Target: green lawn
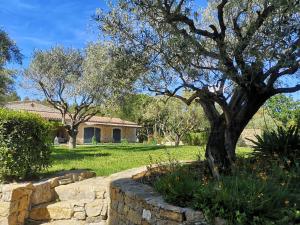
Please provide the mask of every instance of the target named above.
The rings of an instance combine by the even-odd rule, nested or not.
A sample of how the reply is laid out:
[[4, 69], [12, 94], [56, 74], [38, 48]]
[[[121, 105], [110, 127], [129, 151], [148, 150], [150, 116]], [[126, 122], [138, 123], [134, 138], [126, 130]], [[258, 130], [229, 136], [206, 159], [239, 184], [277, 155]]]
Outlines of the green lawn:
[[[90, 169], [96, 172], [98, 176], [104, 176], [127, 169], [149, 164], [150, 160], [150, 156], [155, 160], [165, 161], [168, 160], [168, 152], [170, 156], [178, 160], [192, 160], [196, 159], [200, 152], [204, 155], [200, 147], [194, 146], [167, 147], [141, 144], [102, 144], [95, 146], [79, 146], [73, 150], [69, 150], [68, 148], [60, 146], [55, 148], [52, 154], [53, 166], [48, 170], [51, 173], [63, 170], [78, 169]], [[245, 154], [250, 152], [251, 148], [238, 148], [238, 154]]]

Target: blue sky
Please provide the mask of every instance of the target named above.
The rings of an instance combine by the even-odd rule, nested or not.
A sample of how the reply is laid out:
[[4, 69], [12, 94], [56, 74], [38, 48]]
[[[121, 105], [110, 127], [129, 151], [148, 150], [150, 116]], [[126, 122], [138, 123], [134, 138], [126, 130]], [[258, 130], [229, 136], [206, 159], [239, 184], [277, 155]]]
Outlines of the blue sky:
[[[55, 45], [62, 45], [77, 48], [83, 48], [88, 42], [97, 40], [100, 34], [92, 18], [97, 8], [106, 9], [106, 0], [0, 0], [0, 27], [6, 31], [13, 40], [15, 40], [24, 57], [23, 64], [21, 67], [17, 65], [8, 65], [14, 68], [26, 68], [31, 58], [32, 54], [35, 49], [47, 49]], [[20, 76], [16, 76], [16, 89], [18, 94], [23, 98], [27, 96], [34, 99], [37, 97], [34, 91], [25, 89], [20, 86], [21, 82]], [[295, 98], [300, 100], [300, 92], [291, 94]], [[201, 0], [200, 3], [204, 2]]]
[[[78, 48], [83, 48], [86, 43], [98, 39], [99, 33], [92, 19], [92, 16], [95, 12], [97, 8], [105, 9], [106, 5], [104, 0], [0, 0], [0, 27], [6, 31], [9, 35], [17, 44], [24, 56], [22, 68], [28, 65], [34, 49], [46, 49], [58, 44]], [[17, 82], [16, 89], [19, 95], [23, 98], [26, 96], [33, 97], [28, 90], [25, 90], [20, 87], [20, 78], [17, 76]], [[20, 68], [19, 66], [15, 65], [10, 66]]]

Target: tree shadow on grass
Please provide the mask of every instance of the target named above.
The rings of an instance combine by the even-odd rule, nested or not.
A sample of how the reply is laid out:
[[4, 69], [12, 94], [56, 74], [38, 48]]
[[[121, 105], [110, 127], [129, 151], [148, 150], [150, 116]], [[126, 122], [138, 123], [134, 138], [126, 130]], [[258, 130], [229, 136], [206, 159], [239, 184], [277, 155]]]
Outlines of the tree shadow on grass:
[[107, 157], [112, 155], [109, 153], [101, 153], [94, 151], [96, 152], [91, 152], [87, 153], [79, 152], [71, 151], [73, 152], [65, 152], [59, 151], [61, 152], [57, 152], [53, 154], [52, 153], [52, 158], [54, 161], [65, 160], [80, 160], [86, 158], [90, 158]]
[[[126, 152], [138, 152], [149, 151], [162, 150], [171, 148], [175, 148], [171, 146], [166, 146], [148, 145], [144, 145], [146, 146], [140, 145], [132, 145], [112, 144], [99, 144], [101, 145], [89, 146], [78, 146], [78, 148], [71, 151], [69, 152], [86, 153], [91, 153], [108, 150], [112, 150]], [[59, 151], [69, 151], [63, 148], [58, 148]]]

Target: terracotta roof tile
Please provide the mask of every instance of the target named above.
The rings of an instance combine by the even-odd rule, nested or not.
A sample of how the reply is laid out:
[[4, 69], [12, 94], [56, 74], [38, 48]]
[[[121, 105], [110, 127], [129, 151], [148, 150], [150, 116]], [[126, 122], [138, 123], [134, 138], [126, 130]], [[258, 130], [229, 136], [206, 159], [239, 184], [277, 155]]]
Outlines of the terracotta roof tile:
[[[9, 109], [16, 110], [22, 110], [38, 114], [42, 117], [49, 120], [55, 120], [59, 121], [61, 120], [61, 116], [60, 112], [52, 107], [43, 105], [44, 104], [34, 101], [18, 101], [16, 102], [11, 102], [6, 104], [5, 107]], [[104, 125], [119, 126], [136, 127], [140, 127], [138, 124], [118, 118], [106, 117], [94, 116], [86, 123], [93, 124], [99, 124]], [[68, 116], [66, 119], [68, 120]]]

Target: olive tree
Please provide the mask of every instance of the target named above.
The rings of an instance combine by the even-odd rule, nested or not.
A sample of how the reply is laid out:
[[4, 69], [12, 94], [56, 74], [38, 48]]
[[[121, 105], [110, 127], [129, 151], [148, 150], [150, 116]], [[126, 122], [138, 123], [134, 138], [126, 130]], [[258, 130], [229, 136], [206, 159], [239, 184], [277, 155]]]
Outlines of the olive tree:
[[[298, 0], [209, 0], [204, 8], [199, 5], [199, 1], [187, 0], [118, 0], [108, 12], [98, 11], [96, 18], [102, 31], [106, 33], [120, 48], [127, 49], [127, 54], [136, 56], [136, 61], [146, 69], [140, 76], [149, 89], [157, 93], [175, 97], [189, 104], [196, 102], [202, 106], [210, 122], [211, 130], [206, 148], [206, 156], [214, 176], [218, 177], [219, 171], [229, 170], [236, 160], [236, 144], [241, 133], [252, 117], [269, 98], [279, 93], [290, 93], [300, 90], [299, 80], [300, 48], [300, 4]], [[193, 93], [189, 98], [182, 95], [182, 90], [188, 90]]]
[[16, 72], [5, 68], [6, 64], [8, 63], [15, 62], [21, 65], [23, 56], [20, 51], [16, 44], [8, 35], [4, 30], [0, 29], [0, 105], [1, 105], [10, 99], [14, 100], [17, 96], [17, 95], [13, 88], [14, 80], [13, 82], [12, 75]]
[[66, 129], [70, 137], [69, 144], [70, 148], [76, 148], [76, 139], [79, 125], [84, 122], [88, 121], [92, 117], [101, 112], [102, 107], [119, 94], [126, 83], [127, 82], [116, 76], [119, 74], [114, 69], [113, 50], [109, 45], [91, 44], [82, 52], [73, 48], [54, 47], [49, 50], [40, 50], [35, 52], [29, 67], [24, 74], [45, 97], [50, 104], [62, 114], [62, 123]]
[[148, 119], [154, 121], [154, 131], [161, 133], [164, 137], [168, 137], [175, 142], [175, 146], [179, 146], [180, 142], [184, 136], [191, 132], [200, 130], [204, 130], [208, 126], [206, 118], [204, 117], [203, 110], [196, 104], [186, 105], [181, 101], [177, 99], [157, 96], [158, 97], [153, 97], [153, 101], [146, 107], [146, 112], [143, 116]]

